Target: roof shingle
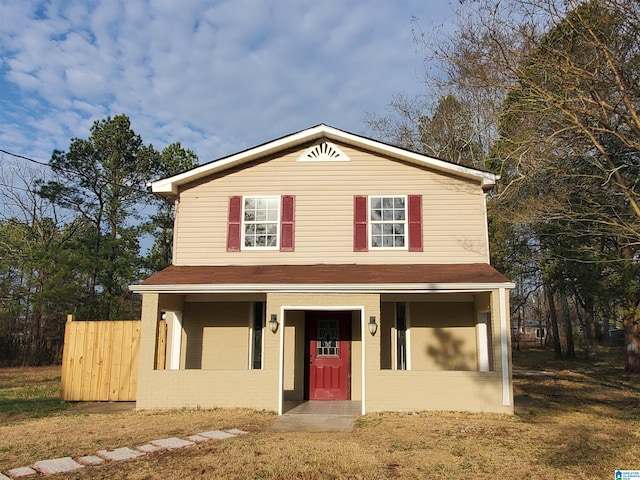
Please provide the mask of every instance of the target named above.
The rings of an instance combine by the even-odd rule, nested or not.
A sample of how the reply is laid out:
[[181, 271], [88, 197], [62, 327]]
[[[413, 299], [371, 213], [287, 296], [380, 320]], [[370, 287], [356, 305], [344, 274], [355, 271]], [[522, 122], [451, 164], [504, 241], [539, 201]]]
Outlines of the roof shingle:
[[484, 284], [509, 283], [508, 279], [489, 264], [410, 264], [378, 265], [344, 264], [288, 265], [197, 266], [171, 266], [152, 275], [141, 283], [146, 286], [161, 285], [240, 285], [244, 284], [261, 285], [301, 285], [324, 284], [346, 285], [353, 284], [419, 284], [426, 287], [430, 284]]

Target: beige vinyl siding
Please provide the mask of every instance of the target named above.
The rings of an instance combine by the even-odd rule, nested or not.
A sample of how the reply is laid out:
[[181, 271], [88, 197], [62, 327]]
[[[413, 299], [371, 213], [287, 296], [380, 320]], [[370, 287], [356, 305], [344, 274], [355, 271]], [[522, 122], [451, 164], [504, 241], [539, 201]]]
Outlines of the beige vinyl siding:
[[[176, 225], [174, 264], [181, 265], [341, 263], [474, 263], [487, 261], [486, 231], [483, 192], [478, 184], [340, 145], [352, 161], [346, 162], [296, 162], [297, 158], [307, 147], [222, 175], [216, 176], [183, 189], [180, 194]], [[400, 250], [353, 252], [353, 195], [403, 195], [420, 193], [423, 197], [423, 236], [424, 252], [411, 252]], [[228, 197], [236, 195], [285, 195], [296, 195], [295, 222], [295, 252], [258, 251], [226, 252]]]

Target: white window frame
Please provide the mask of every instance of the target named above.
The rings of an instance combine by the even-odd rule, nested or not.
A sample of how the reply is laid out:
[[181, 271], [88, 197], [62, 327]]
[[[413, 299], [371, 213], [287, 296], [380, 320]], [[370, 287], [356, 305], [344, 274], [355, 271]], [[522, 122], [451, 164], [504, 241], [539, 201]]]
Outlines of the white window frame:
[[[368, 242], [369, 250], [377, 250], [408, 251], [409, 245], [408, 246], [409, 239], [408, 230], [409, 226], [408, 195], [390, 195], [376, 194], [376, 195], [368, 195], [367, 210]], [[383, 199], [388, 198], [402, 198], [404, 201], [404, 205], [405, 217], [403, 221], [396, 220], [386, 221], [383, 220], [375, 221], [371, 219], [372, 201], [375, 198]], [[401, 247], [395, 246], [391, 247], [379, 246], [373, 246], [373, 224], [398, 224], [400, 223], [404, 224], [404, 245]]]
[[[279, 250], [280, 244], [281, 227], [280, 225], [282, 211], [281, 213], [282, 205], [281, 196], [277, 195], [250, 195], [242, 197], [241, 228], [241, 250]], [[248, 199], [259, 200], [277, 200], [277, 219], [274, 221], [255, 221], [247, 222], [245, 219], [245, 204]], [[276, 224], [276, 244], [269, 246], [247, 246], [245, 243], [245, 228], [247, 224]]]

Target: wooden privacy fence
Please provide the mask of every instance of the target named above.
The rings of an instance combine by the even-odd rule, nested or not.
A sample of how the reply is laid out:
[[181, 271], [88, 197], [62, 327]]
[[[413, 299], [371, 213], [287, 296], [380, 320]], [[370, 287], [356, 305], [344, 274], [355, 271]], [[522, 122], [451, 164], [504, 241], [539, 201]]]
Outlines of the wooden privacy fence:
[[117, 321], [73, 321], [72, 316], [68, 316], [65, 330], [61, 385], [61, 398], [65, 401], [132, 401], [136, 399], [141, 320]]

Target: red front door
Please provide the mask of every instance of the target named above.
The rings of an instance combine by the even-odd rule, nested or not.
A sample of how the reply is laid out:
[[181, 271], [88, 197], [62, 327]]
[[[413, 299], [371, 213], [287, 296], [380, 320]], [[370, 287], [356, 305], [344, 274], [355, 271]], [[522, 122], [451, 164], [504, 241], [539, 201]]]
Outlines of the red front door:
[[315, 311], [308, 311], [306, 315], [307, 361], [309, 366], [307, 377], [307, 392], [309, 400], [350, 400], [350, 354], [351, 312]]

